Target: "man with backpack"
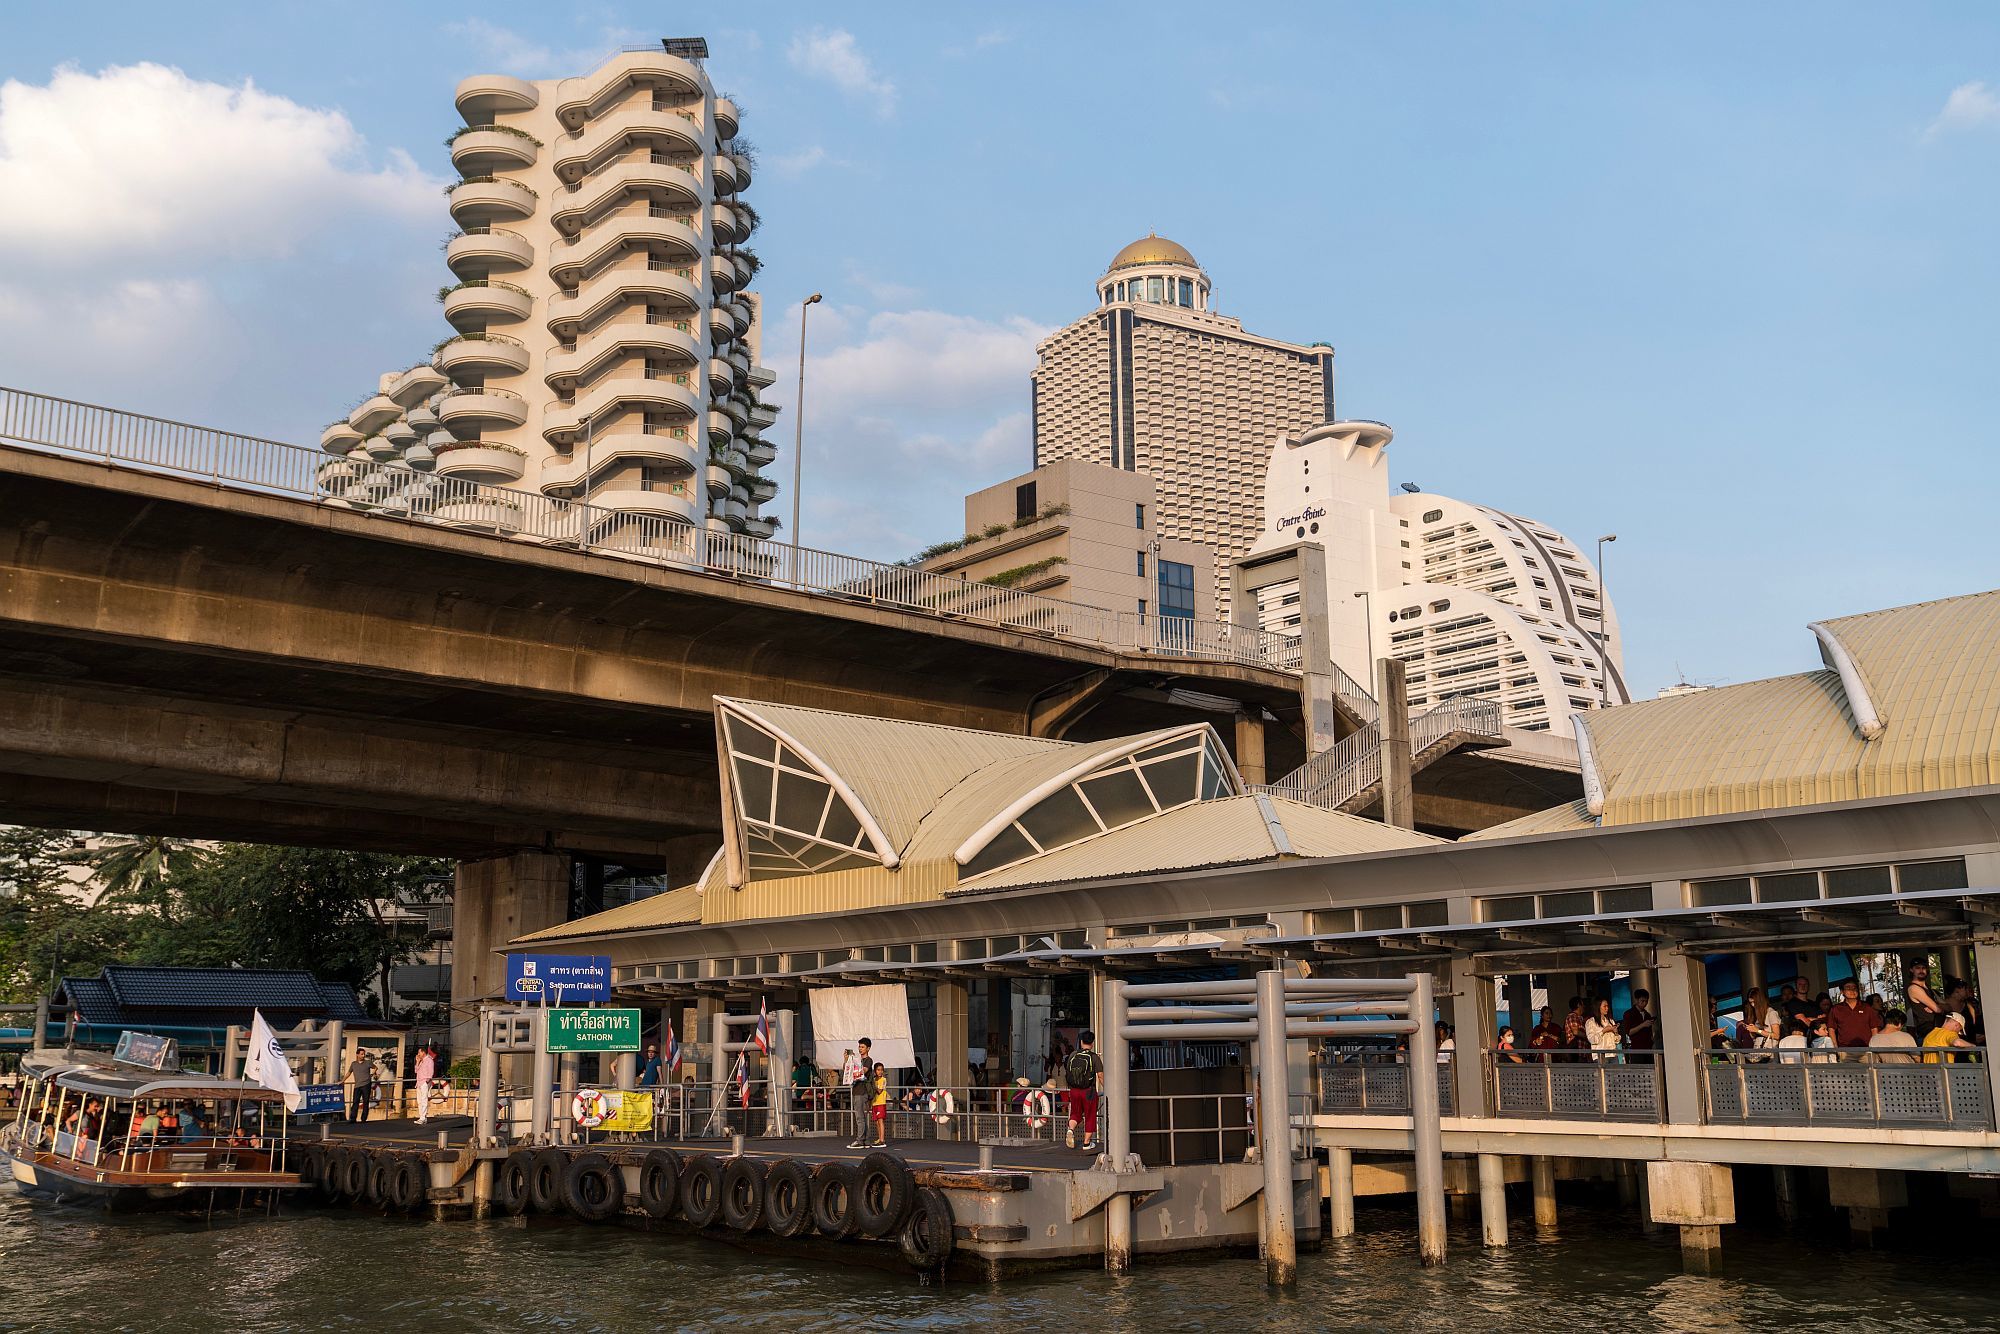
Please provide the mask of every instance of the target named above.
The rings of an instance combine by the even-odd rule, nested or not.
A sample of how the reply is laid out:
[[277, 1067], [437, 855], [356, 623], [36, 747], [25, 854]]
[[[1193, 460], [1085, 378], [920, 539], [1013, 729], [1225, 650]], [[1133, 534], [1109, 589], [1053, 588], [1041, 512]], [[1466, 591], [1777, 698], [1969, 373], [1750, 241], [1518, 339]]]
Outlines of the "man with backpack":
[[1066, 1057], [1063, 1068], [1068, 1088], [1065, 1096], [1067, 1116], [1066, 1147], [1075, 1148], [1079, 1120], [1083, 1123], [1085, 1152], [1096, 1152], [1099, 1148], [1097, 1126], [1098, 1101], [1103, 1077], [1103, 1062], [1094, 1049], [1094, 1032], [1085, 1029], [1080, 1035], [1080, 1047]]

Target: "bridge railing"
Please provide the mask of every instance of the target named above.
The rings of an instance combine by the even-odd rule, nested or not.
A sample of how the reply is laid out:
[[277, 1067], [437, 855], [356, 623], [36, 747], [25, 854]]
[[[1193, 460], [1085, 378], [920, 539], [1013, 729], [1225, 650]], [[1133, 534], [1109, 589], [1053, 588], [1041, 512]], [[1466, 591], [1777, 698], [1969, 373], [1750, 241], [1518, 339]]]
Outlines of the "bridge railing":
[[[360, 447], [345, 455], [0, 386], [0, 441], [159, 473], [514, 541], [556, 546], [924, 614], [1152, 656], [1221, 661], [1298, 672], [1302, 653], [1298, 638], [1211, 622], [1123, 613], [928, 571], [708, 528], [686, 518], [616, 510], [445, 475], [404, 463], [374, 460]], [[1350, 708], [1373, 707], [1371, 698], [1343, 675], [1336, 684]], [[661, 495], [663, 509], [688, 503]]]

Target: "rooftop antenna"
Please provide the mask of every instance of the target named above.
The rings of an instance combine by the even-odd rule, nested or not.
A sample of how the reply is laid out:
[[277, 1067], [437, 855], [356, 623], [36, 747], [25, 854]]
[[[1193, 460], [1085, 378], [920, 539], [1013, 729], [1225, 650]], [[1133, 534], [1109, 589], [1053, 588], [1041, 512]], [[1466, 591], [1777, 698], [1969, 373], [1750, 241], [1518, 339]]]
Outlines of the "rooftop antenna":
[[1400, 484], [1403, 492], [1413, 494], [1421, 492], [1422, 488], [1417, 484], [1407, 481]]

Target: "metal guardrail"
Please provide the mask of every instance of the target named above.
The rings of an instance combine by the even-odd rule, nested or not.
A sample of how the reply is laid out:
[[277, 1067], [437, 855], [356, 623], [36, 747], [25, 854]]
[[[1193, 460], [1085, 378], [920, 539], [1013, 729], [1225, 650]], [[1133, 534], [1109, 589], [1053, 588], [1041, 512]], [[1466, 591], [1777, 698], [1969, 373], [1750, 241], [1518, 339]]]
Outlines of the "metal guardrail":
[[[1285, 777], [1258, 790], [1338, 811], [1381, 780], [1381, 729], [1377, 720], [1342, 739], [1331, 748], [1308, 758], [1305, 764]], [[1447, 698], [1410, 719], [1410, 749], [1413, 758], [1453, 734], [1460, 733], [1498, 740], [1502, 737], [1501, 711], [1498, 702], [1464, 697]]]
[[[426, 472], [408, 466], [319, 450], [0, 386], [0, 442], [84, 457], [223, 486], [520, 542], [559, 547], [931, 616], [981, 624], [1135, 654], [1228, 662], [1295, 672], [1302, 668], [1298, 638], [1218, 623], [1116, 612], [911, 568], [708, 529], [681, 519], [635, 514]], [[1353, 709], [1367, 692], [1337, 672], [1336, 689]]]
[[1953, 1049], [1942, 1063], [1919, 1058], [1932, 1051], [1883, 1054], [1878, 1050], [1800, 1050], [1792, 1061], [1790, 1051], [1702, 1052], [1706, 1120], [1711, 1124], [1917, 1128], [1987, 1131], [1994, 1129], [1987, 1053], [1982, 1049]]
[[1663, 1112], [1663, 1054], [1656, 1051], [1624, 1051], [1616, 1061], [1595, 1060], [1586, 1053], [1560, 1053], [1548, 1060], [1541, 1052], [1521, 1052], [1519, 1061], [1507, 1060], [1492, 1052], [1486, 1056], [1496, 1115], [1659, 1123]]
[[[1360, 1059], [1322, 1065], [1318, 1068], [1321, 1112], [1351, 1114], [1411, 1115], [1409, 1069], [1406, 1060], [1365, 1056]], [[1451, 1053], [1443, 1053], [1439, 1061], [1439, 1115], [1456, 1115]]]

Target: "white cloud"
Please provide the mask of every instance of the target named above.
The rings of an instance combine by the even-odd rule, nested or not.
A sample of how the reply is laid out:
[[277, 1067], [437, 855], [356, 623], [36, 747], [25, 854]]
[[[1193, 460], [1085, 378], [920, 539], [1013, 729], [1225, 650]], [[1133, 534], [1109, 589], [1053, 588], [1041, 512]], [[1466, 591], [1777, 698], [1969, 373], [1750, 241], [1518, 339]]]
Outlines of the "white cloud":
[[789, 153], [767, 153], [763, 156], [771, 169], [781, 175], [790, 176], [797, 175], [820, 166], [846, 166], [845, 161], [831, 155], [823, 146], [814, 145]]
[[602, 63], [621, 46], [645, 40], [636, 29], [609, 27], [600, 30], [601, 41], [592, 46], [558, 49], [517, 32], [476, 18], [446, 23], [443, 31], [470, 41], [499, 72], [530, 78], [569, 77], [586, 73]]
[[428, 178], [399, 150], [371, 164], [363, 138], [341, 111], [309, 108], [245, 83], [233, 86], [195, 80], [178, 70], [148, 63], [89, 73], [65, 65], [43, 86], [11, 80], [0, 86], [0, 244], [57, 263], [130, 262], [146, 257], [269, 256], [289, 254], [305, 232], [328, 229], [359, 212], [436, 217], [441, 182]]
[[[814, 311], [807, 363], [805, 538], [808, 545], [891, 559], [961, 531], [964, 495], [1026, 470], [1033, 459], [1027, 392], [1036, 343], [1051, 331], [1022, 317], [989, 320], [931, 310], [869, 311], [829, 304]], [[772, 366], [795, 366], [796, 342], [783, 346], [767, 335], [765, 361]], [[800, 308], [795, 304], [766, 328], [795, 339]], [[795, 384], [788, 373], [773, 388], [789, 410]], [[782, 494], [771, 512], [789, 512], [789, 498]], [[788, 459], [776, 471], [787, 477]]]
[[788, 51], [789, 62], [803, 73], [826, 79], [851, 97], [875, 103], [879, 115], [887, 116], [893, 112], [898, 92], [891, 81], [877, 73], [868, 59], [860, 50], [853, 34], [843, 29], [817, 28], [794, 36]]
[[2000, 129], [2000, 93], [1982, 81], [1972, 81], [1960, 85], [1951, 92], [1942, 110], [1927, 130], [1926, 138], [1957, 130]]

